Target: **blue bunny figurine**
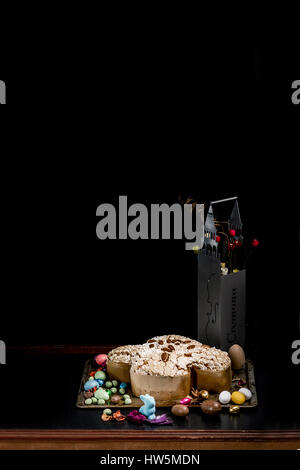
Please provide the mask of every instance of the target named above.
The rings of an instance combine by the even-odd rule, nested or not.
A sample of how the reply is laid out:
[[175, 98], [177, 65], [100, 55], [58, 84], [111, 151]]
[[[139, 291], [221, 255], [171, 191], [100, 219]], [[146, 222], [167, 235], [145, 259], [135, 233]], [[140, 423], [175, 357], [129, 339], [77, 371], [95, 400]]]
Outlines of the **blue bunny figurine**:
[[140, 399], [144, 402], [144, 405], [140, 407], [139, 412], [145, 416], [150, 420], [156, 419], [155, 418], [155, 410], [156, 412], [155, 400], [151, 395], [147, 394], [145, 395], [140, 395]]

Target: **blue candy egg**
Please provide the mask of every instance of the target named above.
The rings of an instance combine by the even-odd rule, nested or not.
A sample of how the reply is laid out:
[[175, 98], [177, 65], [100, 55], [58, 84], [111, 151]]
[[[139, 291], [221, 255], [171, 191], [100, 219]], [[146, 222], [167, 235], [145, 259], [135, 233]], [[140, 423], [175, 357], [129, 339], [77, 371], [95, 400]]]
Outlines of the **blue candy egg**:
[[100, 387], [104, 384], [104, 380], [100, 379], [96, 379], [96, 380], [98, 383]]
[[94, 380], [91, 380], [87, 381], [84, 385], [84, 390], [87, 391], [88, 391], [94, 388], [95, 386], [98, 390], [99, 386], [99, 385], [98, 381]]
[[119, 387], [120, 388], [124, 388], [124, 390], [127, 386], [128, 385], [124, 382], [122, 382]]

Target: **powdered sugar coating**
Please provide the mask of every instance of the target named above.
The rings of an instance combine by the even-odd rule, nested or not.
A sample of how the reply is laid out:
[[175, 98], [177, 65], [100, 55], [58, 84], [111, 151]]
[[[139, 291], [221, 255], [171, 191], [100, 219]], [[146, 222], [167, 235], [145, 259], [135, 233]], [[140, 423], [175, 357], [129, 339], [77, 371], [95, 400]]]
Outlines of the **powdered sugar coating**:
[[179, 335], [165, 335], [151, 338], [145, 344], [122, 346], [111, 351], [108, 355], [109, 360], [120, 363], [132, 364], [131, 370], [141, 375], [147, 375], [166, 376], [170, 377], [186, 375], [190, 373], [190, 368], [195, 367], [202, 370], [217, 371], [222, 371], [227, 369], [231, 363], [228, 353], [201, 343], [195, 340]]
[[120, 363], [130, 364], [131, 362], [132, 355], [136, 353], [141, 346], [142, 345], [126, 345], [115, 348], [108, 353], [108, 359], [113, 362]]

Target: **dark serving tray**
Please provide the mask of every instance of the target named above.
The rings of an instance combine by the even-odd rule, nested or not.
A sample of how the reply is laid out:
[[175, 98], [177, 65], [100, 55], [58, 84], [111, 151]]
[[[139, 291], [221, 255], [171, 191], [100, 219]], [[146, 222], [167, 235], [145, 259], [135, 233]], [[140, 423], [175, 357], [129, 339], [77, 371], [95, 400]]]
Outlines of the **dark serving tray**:
[[[90, 372], [92, 369], [91, 364], [92, 360], [88, 360], [85, 365], [80, 385], [76, 406], [80, 408], [89, 408], [93, 409], [110, 408], [138, 408], [143, 405], [143, 402], [132, 394], [131, 388], [129, 383], [125, 392], [131, 396], [132, 402], [130, 405], [121, 405], [119, 404], [115, 405], [111, 404], [99, 405], [85, 405], [85, 399], [83, 395], [84, 387], [83, 389], [84, 383], [88, 380]], [[244, 368], [237, 371], [233, 370], [233, 378], [231, 391], [238, 390], [236, 378], [239, 378], [246, 382], [246, 387], [249, 388], [252, 393], [252, 398], [244, 404], [239, 406], [242, 408], [254, 408], [258, 405], [253, 362], [247, 358]], [[173, 400], [171, 401], [166, 401], [156, 402], [156, 407], [170, 407], [179, 402], [181, 400]], [[218, 394], [210, 394], [209, 398], [217, 400], [218, 398]], [[190, 404], [189, 407], [200, 407], [200, 404]], [[227, 409], [232, 403], [221, 406]]]

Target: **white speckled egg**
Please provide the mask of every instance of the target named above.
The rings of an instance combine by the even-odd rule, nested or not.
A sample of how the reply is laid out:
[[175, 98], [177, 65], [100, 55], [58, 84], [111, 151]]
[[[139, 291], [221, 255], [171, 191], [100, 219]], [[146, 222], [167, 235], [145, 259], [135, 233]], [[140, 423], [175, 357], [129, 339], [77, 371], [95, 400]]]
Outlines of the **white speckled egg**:
[[227, 391], [222, 391], [219, 395], [219, 400], [221, 404], [228, 404], [231, 400], [231, 393]]
[[245, 395], [246, 399], [246, 400], [250, 400], [252, 396], [252, 394], [250, 390], [246, 388], [241, 388], [240, 387], [239, 392]]

